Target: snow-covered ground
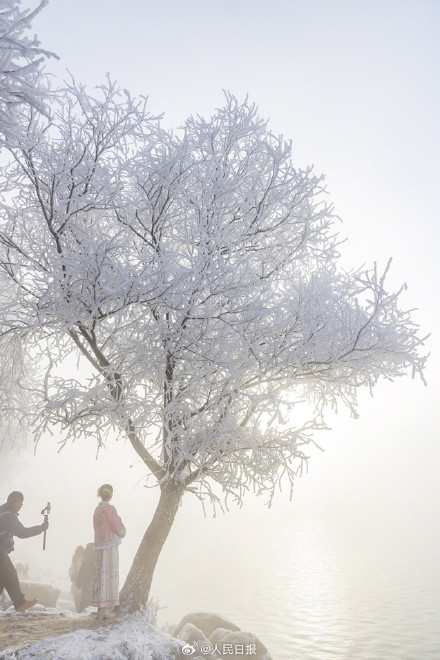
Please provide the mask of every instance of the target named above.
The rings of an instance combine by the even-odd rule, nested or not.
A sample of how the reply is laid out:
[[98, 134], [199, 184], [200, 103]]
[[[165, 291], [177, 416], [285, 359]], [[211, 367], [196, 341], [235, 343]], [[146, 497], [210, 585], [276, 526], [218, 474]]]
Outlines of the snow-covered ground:
[[[82, 629], [28, 645], [18, 650], [4, 650], [0, 655], [1, 660], [120, 660], [124, 659], [137, 660], [170, 660], [180, 649], [181, 644], [158, 630], [154, 625], [150, 614], [138, 614], [124, 616], [108, 625], [95, 629]], [[72, 618], [77, 620], [82, 618], [89, 619], [91, 610], [89, 607], [83, 614], [78, 614], [68, 610], [61, 610], [37, 605], [24, 613], [18, 614], [12, 608], [0, 613], [0, 623], [9, 621], [12, 627], [15, 621], [29, 620], [29, 624], [41, 619], [42, 626], [47, 625], [48, 619]]]
[[205, 612], [192, 612], [184, 616], [177, 626], [169, 625], [160, 631], [156, 624], [158, 603], [151, 598], [145, 611], [130, 615], [122, 614], [112, 621], [97, 622], [95, 614], [97, 608], [90, 607], [80, 614], [69, 609], [51, 608], [38, 604], [23, 613], [18, 613], [11, 607], [0, 612], [0, 643], [4, 648], [0, 655], [1, 660], [176, 660], [191, 656], [196, 660], [202, 660], [206, 657], [216, 660], [227, 656], [234, 660], [240, 656], [252, 656], [254, 660], [272, 660], [272, 656], [262, 642], [252, 633], [241, 630], [237, 625], [218, 614]]

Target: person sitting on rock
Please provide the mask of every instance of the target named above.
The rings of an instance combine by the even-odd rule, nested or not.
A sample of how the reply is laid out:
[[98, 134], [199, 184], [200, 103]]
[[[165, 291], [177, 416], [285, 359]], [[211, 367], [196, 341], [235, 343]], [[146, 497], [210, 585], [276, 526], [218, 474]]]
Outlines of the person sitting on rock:
[[33, 527], [25, 528], [18, 519], [18, 513], [23, 505], [24, 497], [22, 493], [14, 490], [8, 497], [6, 503], [0, 506], [0, 595], [5, 588], [12, 601], [16, 611], [21, 612], [26, 610], [37, 603], [37, 599], [27, 600], [21, 590], [17, 572], [9, 556], [14, 548], [14, 544], [13, 537], [26, 538], [35, 536], [43, 532], [48, 528], [48, 524], [47, 520], [41, 524]]
[[19, 579], [20, 580], [29, 580], [30, 576], [29, 571], [29, 566], [27, 563], [25, 564], [18, 562], [15, 566]]

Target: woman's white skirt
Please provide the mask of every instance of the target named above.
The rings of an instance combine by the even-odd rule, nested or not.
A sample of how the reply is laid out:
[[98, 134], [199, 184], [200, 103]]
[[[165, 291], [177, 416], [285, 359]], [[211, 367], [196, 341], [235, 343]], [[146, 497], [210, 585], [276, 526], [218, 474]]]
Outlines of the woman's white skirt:
[[118, 545], [112, 547], [103, 549], [95, 549], [95, 561], [93, 593], [92, 605], [99, 608], [108, 607], [113, 607], [119, 604], [119, 564]]

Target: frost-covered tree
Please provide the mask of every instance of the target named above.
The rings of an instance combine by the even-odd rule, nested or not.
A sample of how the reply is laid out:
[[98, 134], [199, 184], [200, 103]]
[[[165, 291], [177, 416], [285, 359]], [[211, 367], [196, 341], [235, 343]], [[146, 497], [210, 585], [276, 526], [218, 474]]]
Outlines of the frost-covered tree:
[[41, 67], [46, 57], [55, 55], [40, 48], [39, 43], [35, 36], [31, 40], [27, 33], [35, 16], [48, 4], [48, 0], [42, 0], [35, 10], [20, 10], [20, 0], [0, 0], [0, 145], [3, 138], [10, 138], [18, 128], [15, 119], [15, 114], [17, 107], [26, 104], [43, 113], [47, 113], [47, 106], [46, 101], [47, 91], [41, 83]]
[[[19, 148], [11, 148], [12, 162], [2, 175], [1, 274], [1, 388], [3, 424], [28, 426], [37, 440], [47, 431], [57, 432], [61, 444], [85, 435], [102, 444], [115, 432], [129, 439], [160, 492], [158, 507], [137, 552], [122, 592], [123, 607], [133, 611], [146, 603], [155, 566], [185, 491], [218, 504], [229, 498], [240, 503], [247, 490], [266, 495], [269, 501], [283, 481], [291, 487], [306, 458], [306, 447], [323, 423], [324, 408], [342, 401], [355, 416], [357, 388], [423, 369], [422, 341], [409, 313], [399, 307], [399, 293], [387, 293], [384, 273], [373, 270], [346, 272], [338, 265], [338, 242], [322, 179], [291, 164], [291, 145], [271, 133], [254, 106], [226, 95], [225, 104], [208, 120], [191, 116], [177, 135], [162, 129], [159, 121], [108, 82], [94, 98], [73, 85], [66, 90], [50, 121], [31, 114], [28, 135]], [[74, 357], [80, 369], [66, 369]], [[306, 399], [312, 412], [303, 419]]]

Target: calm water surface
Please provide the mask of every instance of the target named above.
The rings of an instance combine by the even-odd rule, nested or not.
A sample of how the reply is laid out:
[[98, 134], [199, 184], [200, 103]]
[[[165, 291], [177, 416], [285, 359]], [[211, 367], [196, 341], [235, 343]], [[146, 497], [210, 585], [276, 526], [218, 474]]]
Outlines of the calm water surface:
[[161, 564], [167, 573], [159, 569], [152, 590], [167, 607], [159, 612], [159, 622], [176, 621], [187, 612], [201, 610], [217, 612], [257, 635], [273, 655], [274, 660], [323, 660], [334, 658], [353, 660], [438, 660], [440, 656], [440, 573], [437, 558], [412, 542], [410, 530], [391, 541], [385, 530], [376, 539], [368, 534], [343, 536], [341, 528], [312, 521], [297, 520], [277, 537], [267, 537], [261, 528], [238, 544], [223, 542], [220, 529], [214, 537], [208, 532], [205, 540], [199, 534], [189, 543], [182, 536], [179, 551], [180, 569], [169, 571], [171, 555]]

